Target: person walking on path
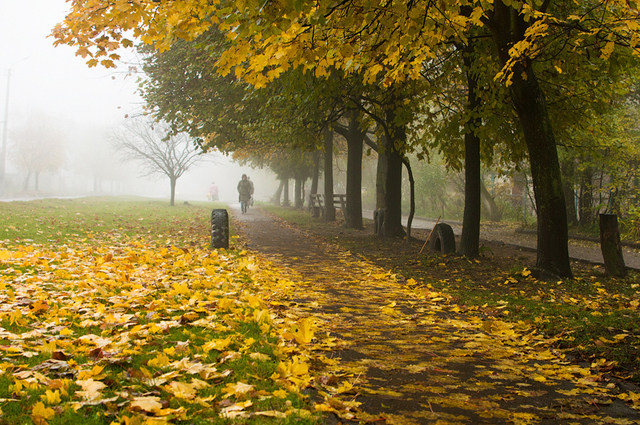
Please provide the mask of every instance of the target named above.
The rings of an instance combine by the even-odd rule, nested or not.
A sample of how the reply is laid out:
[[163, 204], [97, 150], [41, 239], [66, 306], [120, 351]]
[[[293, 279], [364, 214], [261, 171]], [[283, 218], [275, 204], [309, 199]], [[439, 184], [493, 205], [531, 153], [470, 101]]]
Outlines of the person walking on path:
[[219, 191], [218, 187], [215, 182], [212, 182], [208, 192], [208, 196], [211, 201], [218, 201], [219, 197]]
[[252, 194], [252, 184], [248, 179], [246, 174], [242, 174], [242, 178], [237, 185], [237, 189], [239, 194], [239, 201], [241, 205], [242, 214], [246, 213]]
[[251, 194], [249, 205], [252, 206], [253, 206], [254, 200], [253, 201], [254, 189], [254, 185], [249, 176], [247, 176], [247, 180], [249, 181], [251, 188], [250, 194]]

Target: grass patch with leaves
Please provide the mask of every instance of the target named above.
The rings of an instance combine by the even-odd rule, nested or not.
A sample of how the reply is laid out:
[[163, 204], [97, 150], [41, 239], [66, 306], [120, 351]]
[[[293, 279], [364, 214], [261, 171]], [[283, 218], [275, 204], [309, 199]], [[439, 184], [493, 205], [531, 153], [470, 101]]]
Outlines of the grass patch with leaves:
[[[143, 237], [148, 240], [164, 241], [169, 244], [173, 242], [202, 243], [202, 230], [209, 226], [208, 217], [212, 208], [225, 208], [225, 204], [219, 203], [191, 202], [170, 207], [166, 201], [141, 198], [91, 197], [70, 199], [47, 199], [32, 201], [0, 202], [0, 240], [7, 244], [35, 243], [39, 244], [64, 243], [68, 241], [93, 240], [94, 236], [102, 234], [121, 235], [132, 237]], [[185, 240], [196, 234], [198, 239]], [[96, 241], [102, 242], [99, 237]]]
[[578, 262], [572, 263], [575, 279], [549, 282], [534, 279], [528, 269], [531, 264], [515, 250], [508, 256], [494, 255], [473, 260], [455, 255], [443, 255], [426, 251], [418, 255], [423, 242], [418, 240], [408, 243], [404, 240], [381, 239], [371, 234], [371, 221], [365, 220], [367, 230], [359, 231], [343, 228], [341, 222], [327, 223], [319, 219], [313, 219], [308, 212], [264, 205], [265, 210], [319, 237], [337, 244], [350, 251], [418, 283], [416, 289], [426, 286], [448, 294], [451, 303], [457, 303], [461, 309], [484, 318], [499, 318], [505, 321], [524, 322], [535, 326], [538, 331], [556, 339], [556, 346], [563, 349], [577, 361], [591, 364], [597, 369], [607, 371], [616, 378], [640, 382], [640, 278], [638, 271], [630, 271], [629, 276], [623, 279], [606, 277], [601, 266]]
[[306, 364], [311, 362], [310, 335], [297, 336], [299, 318], [281, 312], [291, 288], [279, 273], [244, 250], [209, 250], [209, 216], [211, 204], [168, 207], [159, 202], [98, 198], [81, 200], [55, 200], [0, 204], [0, 214], [7, 218], [0, 243], [0, 423], [49, 424], [85, 423], [90, 424], [226, 423], [235, 418], [249, 424], [272, 423], [274, 417], [281, 423], [312, 424], [318, 421], [317, 414], [309, 410], [309, 401], [301, 392], [311, 379]]

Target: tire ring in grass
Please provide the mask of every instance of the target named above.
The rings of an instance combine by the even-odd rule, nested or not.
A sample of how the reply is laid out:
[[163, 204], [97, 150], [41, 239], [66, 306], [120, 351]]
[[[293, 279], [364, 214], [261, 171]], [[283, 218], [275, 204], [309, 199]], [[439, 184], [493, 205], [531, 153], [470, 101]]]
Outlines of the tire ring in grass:
[[429, 242], [429, 246], [430, 250], [435, 251], [439, 251], [444, 254], [455, 252], [455, 238], [454, 233], [450, 225], [443, 223], [438, 223], [435, 227], [432, 235]]

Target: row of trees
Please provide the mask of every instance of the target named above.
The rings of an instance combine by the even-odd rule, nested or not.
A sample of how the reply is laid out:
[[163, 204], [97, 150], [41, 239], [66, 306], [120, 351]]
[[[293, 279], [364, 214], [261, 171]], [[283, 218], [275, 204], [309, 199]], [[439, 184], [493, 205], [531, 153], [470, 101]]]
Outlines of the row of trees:
[[66, 159], [66, 152], [65, 139], [60, 129], [55, 126], [52, 121], [40, 114], [30, 115], [25, 123], [12, 134], [13, 145], [9, 156], [18, 167], [27, 173], [21, 188], [26, 191], [33, 175], [35, 191], [39, 190], [40, 178], [41, 173], [54, 173], [62, 167]]
[[[146, 43], [144, 94], [153, 112], [173, 125], [175, 131], [185, 131], [198, 138], [202, 149], [216, 148], [293, 173], [293, 164], [310, 165], [306, 172], [314, 177], [320, 160], [315, 151], [324, 151], [324, 170], [331, 170], [334, 131], [346, 138], [348, 147], [347, 225], [361, 228], [360, 187], [363, 145], [378, 152], [378, 206], [386, 209], [383, 235], [401, 236], [401, 178], [403, 166], [410, 170], [408, 154], [427, 159], [434, 150], [441, 153], [450, 167], [465, 170], [465, 204], [461, 254], [477, 256], [481, 202], [481, 163], [506, 171], [526, 165], [532, 177], [538, 220], [538, 270], [561, 277], [571, 276], [568, 249], [567, 179], [561, 178], [564, 165], [557, 147], [566, 148], [567, 172], [585, 173], [588, 155], [628, 155], [629, 127], [614, 140], [608, 138], [612, 118], [622, 125], [632, 107], [632, 90], [637, 79], [640, 14], [636, 1], [510, 1], [502, 0], [422, 2], [411, 0], [388, 2], [363, 0], [248, 3], [242, 0], [200, 3], [189, 0], [128, 2], [123, 0], [97, 5], [95, 0], [76, 1], [66, 20], [53, 31], [58, 43], [76, 44], [80, 55], [89, 56], [89, 65], [113, 66], [117, 48], [134, 44], [124, 36], [130, 31]], [[612, 205], [620, 207], [629, 194], [611, 192]], [[325, 173], [325, 195], [332, 196], [331, 173]], [[612, 181], [621, 177], [613, 171], [609, 176]]]
[[174, 206], [176, 182], [193, 164], [205, 158], [187, 134], [172, 134], [169, 126], [165, 123], [158, 123], [149, 117], [138, 117], [127, 120], [120, 128], [113, 129], [109, 135], [103, 130], [93, 128], [87, 134], [75, 135], [84, 138], [85, 143], [73, 152], [69, 153], [70, 141], [55, 121], [42, 114], [33, 114], [11, 134], [12, 145], [9, 154], [12, 161], [18, 168], [24, 171], [23, 191], [29, 190], [31, 180], [35, 191], [40, 191], [40, 176], [45, 173], [51, 175], [60, 172], [65, 166], [74, 168], [78, 173], [93, 178], [94, 191], [99, 191], [100, 179], [119, 180], [132, 177], [123, 176], [118, 162], [133, 161], [140, 165], [139, 171], [142, 176], [159, 176], [168, 178], [170, 187], [170, 204]]

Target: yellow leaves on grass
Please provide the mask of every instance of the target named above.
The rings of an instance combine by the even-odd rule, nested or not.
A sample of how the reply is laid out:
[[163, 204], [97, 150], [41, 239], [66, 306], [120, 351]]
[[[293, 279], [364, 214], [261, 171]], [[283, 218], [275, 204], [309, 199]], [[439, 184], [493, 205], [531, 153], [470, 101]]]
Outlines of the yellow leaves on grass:
[[244, 399], [250, 392], [254, 390], [254, 386], [241, 382], [237, 382], [234, 384], [227, 384], [225, 388], [223, 389], [223, 393], [226, 394], [226, 397], [234, 396], [239, 399]]
[[[281, 274], [248, 253], [158, 247], [117, 237], [102, 246], [69, 245], [51, 250], [36, 245], [1, 251], [0, 295], [5, 307], [0, 332], [5, 343], [0, 346], [4, 359], [0, 372], [15, 381], [0, 398], [22, 397], [23, 403], [33, 395], [38, 404], [25, 404], [24, 414], [36, 423], [44, 424], [61, 411], [82, 416], [88, 408], [109, 412], [104, 423], [111, 423], [120, 406], [129, 414], [119, 416], [121, 423], [165, 423], [194, 416], [214, 407], [212, 401], [221, 394], [232, 403], [218, 406], [224, 417], [242, 417], [252, 415], [277, 418], [307, 414], [292, 408], [288, 399], [312, 382], [307, 365], [303, 360], [315, 336], [312, 317], [301, 319], [289, 313], [285, 319], [272, 309], [272, 302], [282, 311], [294, 283], [282, 279]], [[271, 377], [280, 360], [292, 355], [302, 357], [282, 367], [282, 376]], [[268, 392], [247, 381], [245, 373], [261, 385], [277, 386]], [[182, 408], [169, 408], [171, 398], [185, 404]], [[270, 400], [270, 409], [259, 409], [262, 400]], [[31, 371], [23, 359], [35, 358]], [[59, 376], [74, 377], [64, 384]]]
[[41, 397], [46, 404], [51, 405], [56, 405], [62, 403], [61, 394], [59, 390], [52, 391], [48, 389], [48, 390], [45, 391], [45, 395], [41, 396]]
[[88, 401], [94, 401], [100, 399], [102, 396], [102, 391], [107, 385], [100, 381], [96, 381], [91, 378], [88, 379], [75, 381], [82, 389], [82, 391], [77, 391], [76, 394]]
[[38, 402], [33, 406], [32, 413], [32, 419], [36, 425], [43, 425], [47, 423], [47, 421], [55, 416], [55, 411], [51, 408], [46, 407], [42, 402]]
[[189, 384], [183, 382], [173, 381], [168, 385], [164, 387], [165, 390], [180, 399], [184, 399], [189, 400], [194, 399], [196, 395], [198, 390], [209, 387], [209, 384], [203, 381], [195, 379]]
[[170, 364], [170, 360], [168, 356], [164, 353], [160, 353], [154, 358], [149, 360], [147, 364], [150, 367], [160, 368], [161, 369], [166, 367]]
[[221, 351], [226, 350], [230, 345], [232, 341], [232, 337], [230, 336], [224, 339], [216, 339], [208, 342], [202, 347], [203, 351], [208, 352], [212, 350]]
[[130, 408], [134, 410], [139, 409], [145, 412], [153, 413], [158, 411], [163, 408], [160, 397], [154, 396], [146, 396], [144, 397], [138, 397], [134, 398], [130, 404]]

